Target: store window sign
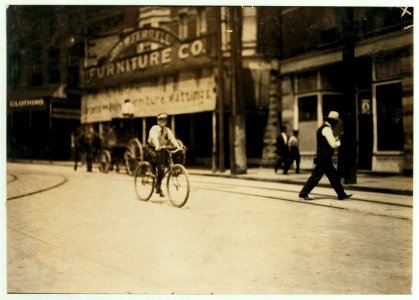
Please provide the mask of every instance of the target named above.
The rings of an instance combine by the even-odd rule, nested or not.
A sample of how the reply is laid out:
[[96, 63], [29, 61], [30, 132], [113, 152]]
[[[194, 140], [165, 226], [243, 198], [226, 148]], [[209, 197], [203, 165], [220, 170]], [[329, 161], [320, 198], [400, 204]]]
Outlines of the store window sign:
[[361, 114], [371, 114], [371, 103], [370, 99], [361, 99]]
[[121, 91], [119, 88], [109, 89], [105, 92], [101, 92], [95, 95], [86, 95], [82, 97], [81, 121], [85, 123], [108, 121], [114, 118], [119, 118], [123, 116], [122, 108], [125, 98], [129, 98], [134, 108], [134, 117], [146, 117], [155, 116], [162, 111], [170, 112], [170, 114], [180, 114], [193, 113], [205, 111], [213, 111], [216, 105], [215, 84], [213, 77], [208, 77], [199, 79], [199, 83], [194, 80], [187, 80], [180, 82], [177, 88], [174, 87], [163, 89], [159, 86], [142, 86], [126, 88]]

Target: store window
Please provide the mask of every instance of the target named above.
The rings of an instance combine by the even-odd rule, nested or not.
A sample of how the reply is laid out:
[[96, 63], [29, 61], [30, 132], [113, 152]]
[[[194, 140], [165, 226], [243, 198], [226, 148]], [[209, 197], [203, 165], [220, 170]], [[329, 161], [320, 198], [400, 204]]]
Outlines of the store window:
[[299, 94], [300, 93], [308, 92], [317, 90], [317, 71], [313, 71], [309, 72], [296, 74], [295, 80], [296, 82], [296, 90]]
[[377, 150], [382, 151], [402, 151], [404, 138], [403, 129], [402, 100], [402, 87], [400, 82], [395, 83], [376, 85], [377, 120]]
[[335, 65], [330, 65], [321, 69], [320, 68], [321, 82], [321, 86], [322, 90], [341, 91], [342, 89], [342, 68], [341, 64], [333, 64]]
[[343, 100], [342, 99], [342, 95], [336, 94], [324, 94], [322, 97], [323, 101], [323, 105], [322, 110], [323, 116], [327, 116], [330, 111], [336, 111], [340, 113], [341, 116], [343, 112], [342, 108], [342, 104]]
[[300, 151], [314, 151], [315, 147], [316, 139], [315, 135], [317, 128], [317, 95], [298, 97], [298, 118], [299, 122], [298, 127], [299, 127]]
[[395, 54], [396, 55], [389, 55], [381, 57], [376, 58], [375, 67], [376, 65], [376, 80], [386, 80], [398, 78], [401, 76], [401, 60], [399, 55]]

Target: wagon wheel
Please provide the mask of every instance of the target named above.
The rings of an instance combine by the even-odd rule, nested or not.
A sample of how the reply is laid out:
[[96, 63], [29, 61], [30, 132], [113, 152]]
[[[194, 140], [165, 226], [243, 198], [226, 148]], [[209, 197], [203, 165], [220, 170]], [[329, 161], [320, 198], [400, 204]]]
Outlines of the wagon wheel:
[[138, 162], [143, 160], [143, 149], [141, 145], [141, 144], [137, 138], [136, 138], [129, 140], [124, 156], [126, 170], [129, 175], [133, 175], [135, 172]]
[[111, 155], [109, 151], [107, 150], [102, 150], [99, 155], [98, 158], [99, 170], [104, 173], [108, 173], [109, 170], [111, 165]]

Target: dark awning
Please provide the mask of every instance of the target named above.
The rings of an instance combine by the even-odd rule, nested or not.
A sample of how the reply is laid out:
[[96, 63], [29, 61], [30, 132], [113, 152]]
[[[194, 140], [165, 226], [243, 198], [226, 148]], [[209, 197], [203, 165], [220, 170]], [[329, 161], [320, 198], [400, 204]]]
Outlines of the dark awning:
[[8, 109], [12, 111], [38, 111], [47, 109], [49, 104], [51, 104], [50, 117], [58, 119], [69, 119], [80, 120], [80, 101], [71, 101], [66, 97], [63, 84], [54, 84], [52, 85], [48, 85], [33, 87], [29, 87], [9, 88], [7, 92], [8, 104]]
[[[12, 100], [35, 99], [50, 97], [52, 97], [55, 92], [59, 91], [61, 84], [53, 84], [51, 85], [24, 87], [8, 88], [7, 93], [7, 98], [9, 103], [11, 99]], [[65, 99], [65, 94], [63, 96]]]

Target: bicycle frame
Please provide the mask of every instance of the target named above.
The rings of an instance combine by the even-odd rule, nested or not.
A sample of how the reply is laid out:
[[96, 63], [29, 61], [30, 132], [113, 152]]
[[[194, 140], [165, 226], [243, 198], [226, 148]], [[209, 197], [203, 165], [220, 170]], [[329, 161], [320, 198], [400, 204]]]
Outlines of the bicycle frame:
[[[180, 151], [185, 151], [184, 149], [178, 148], [174, 148], [162, 147], [157, 150], [158, 151], [165, 151], [168, 155], [168, 162], [166, 166], [165, 167], [165, 171], [163, 177], [164, 178], [166, 177], [168, 173], [172, 170], [172, 168], [174, 165], [173, 161], [173, 157], [172, 155]], [[175, 149], [176, 150], [171, 150], [171, 149]]]

